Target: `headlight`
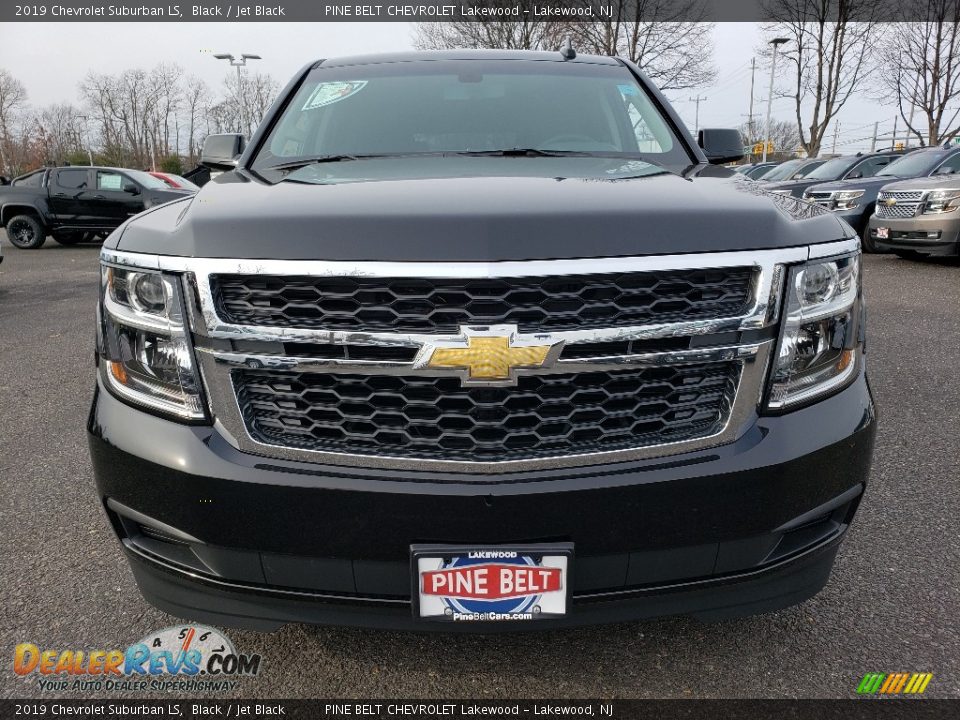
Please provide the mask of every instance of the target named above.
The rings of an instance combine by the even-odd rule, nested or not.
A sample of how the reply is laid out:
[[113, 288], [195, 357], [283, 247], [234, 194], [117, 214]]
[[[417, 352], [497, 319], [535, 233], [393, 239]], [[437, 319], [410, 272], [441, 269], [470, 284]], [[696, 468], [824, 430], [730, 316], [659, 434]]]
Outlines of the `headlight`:
[[834, 209], [841, 210], [845, 210], [852, 209], [858, 206], [860, 197], [864, 195], [864, 190], [839, 191], [834, 197], [835, 205]]
[[928, 193], [926, 197], [923, 210], [923, 214], [941, 214], [955, 211], [960, 205], [960, 191], [954, 190], [940, 190]]
[[101, 265], [100, 324], [98, 331], [98, 347], [101, 375], [105, 386], [121, 399], [187, 420], [200, 420], [206, 418], [185, 319], [178, 276], [149, 270]]
[[860, 283], [860, 252], [838, 258], [820, 259], [792, 268], [788, 277], [784, 324], [778, 346], [767, 406], [772, 409], [782, 409], [840, 389], [855, 376], [858, 356], [857, 312]]

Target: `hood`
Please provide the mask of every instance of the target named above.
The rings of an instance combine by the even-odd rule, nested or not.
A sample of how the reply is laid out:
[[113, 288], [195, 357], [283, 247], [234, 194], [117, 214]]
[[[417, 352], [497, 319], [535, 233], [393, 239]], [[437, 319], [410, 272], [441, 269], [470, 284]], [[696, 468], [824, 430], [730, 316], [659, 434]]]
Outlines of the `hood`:
[[808, 189], [811, 191], [832, 191], [858, 189], [871, 190], [877, 190], [884, 186], [897, 181], [897, 178], [890, 176], [874, 176], [866, 178], [847, 179], [811, 185]]
[[840, 221], [817, 206], [769, 193], [757, 183], [705, 166], [691, 179], [668, 173], [632, 179], [612, 180], [530, 177], [469, 177], [359, 182], [318, 185], [286, 182], [270, 185], [230, 172], [205, 185], [193, 199], [169, 204], [134, 218], [107, 242], [126, 251], [199, 257], [408, 261], [484, 261], [607, 257], [777, 248], [843, 239], [848, 233]]
[[960, 176], [954, 175], [940, 175], [936, 176], [910, 179], [893, 182], [884, 185], [882, 189], [887, 190], [905, 191], [914, 190], [955, 189], [960, 190]]

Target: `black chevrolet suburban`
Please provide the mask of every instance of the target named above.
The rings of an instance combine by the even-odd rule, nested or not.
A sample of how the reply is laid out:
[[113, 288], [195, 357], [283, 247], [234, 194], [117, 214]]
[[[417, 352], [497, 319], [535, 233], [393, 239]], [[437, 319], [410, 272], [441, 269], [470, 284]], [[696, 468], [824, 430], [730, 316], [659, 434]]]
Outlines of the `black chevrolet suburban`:
[[635, 66], [619, 58], [578, 56], [562, 53], [472, 51], [359, 57], [310, 63], [291, 81], [239, 157], [240, 138], [213, 138], [204, 162], [222, 173], [193, 196], [144, 212], [120, 226], [104, 243], [97, 327], [97, 381], [88, 427], [98, 495], [146, 599], [176, 616], [267, 631], [291, 622], [466, 630], [541, 628], [677, 614], [716, 619], [777, 609], [803, 601], [822, 589], [867, 484], [876, 418], [865, 370], [859, 239], [828, 210], [776, 194], [719, 166], [743, 153], [735, 131], [703, 130], [695, 142], [663, 96]]

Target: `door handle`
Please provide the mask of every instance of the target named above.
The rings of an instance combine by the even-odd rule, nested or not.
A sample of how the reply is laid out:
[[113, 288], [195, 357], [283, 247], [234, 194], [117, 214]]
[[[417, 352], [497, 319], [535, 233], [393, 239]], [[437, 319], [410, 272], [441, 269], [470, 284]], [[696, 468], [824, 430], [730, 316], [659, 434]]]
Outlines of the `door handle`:
[[56, 193], [55, 192], [55, 197], [66, 197], [66, 193], [60, 192]]
[[93, 199], [105, 199], [105, 196], [99, 194], [93, 196]]

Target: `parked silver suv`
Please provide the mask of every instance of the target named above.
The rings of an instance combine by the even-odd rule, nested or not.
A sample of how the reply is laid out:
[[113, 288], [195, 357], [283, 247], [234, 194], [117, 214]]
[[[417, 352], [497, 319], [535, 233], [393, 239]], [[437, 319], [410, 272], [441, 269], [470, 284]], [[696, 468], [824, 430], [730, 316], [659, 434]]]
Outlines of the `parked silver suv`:
[[891, 252], [903, 256], [920, 255], [960, 255], [960, 176], [939, 176], [906, 180], [885, 185], [879, 193], [875, 211], [869, 222], [869, 234], [877, 250]]

